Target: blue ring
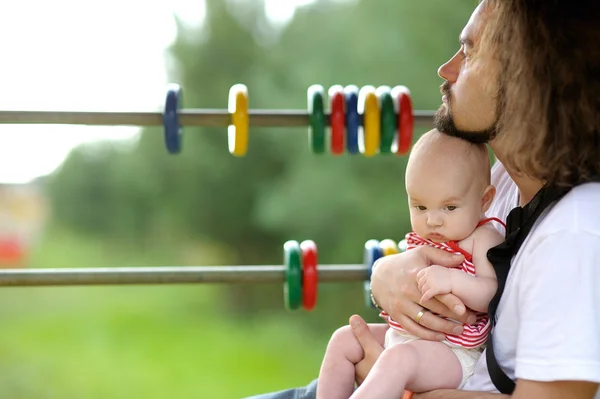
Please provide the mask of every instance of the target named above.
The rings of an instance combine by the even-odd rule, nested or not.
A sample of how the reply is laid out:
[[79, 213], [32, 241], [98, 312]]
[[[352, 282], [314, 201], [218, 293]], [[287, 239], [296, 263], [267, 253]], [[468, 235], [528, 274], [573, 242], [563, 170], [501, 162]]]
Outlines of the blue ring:
[[366, 303], [372, 308], [376, 309], [376, 307], [373, 303], [371, 297], [370, 286], [370, 282], [372, 274], [372, 270], [373, 266], [377, 260], [383, 256], [379, 240], [372, 239], [365, 242], [363, 263], [368, 269], [368, 279], [364, 283], [363, 289]]
[[355, 86], [347, 86], [344, 90], [346, 105], [346, 140], [348, 153], [353, 154], [359, 153], [358, 133], [360, 124], [360, 116], [358, 112], [358, 88]]
[[167, 150], [170, 154], [178, 154], [181, 150], [181, 139], [183, 131], [179, 122], [178, 111], [180, 106], [181, 90], [180, 86], [176, 84], [171, 84], [167, 90], [164, 110], [163, 111], [163, 123], [164, 127], [165, 143]]
[[368, 279], [371, 280], [372, 270], [373, 266], [376, 261], [383, 256], [382, 250], [381, 250], [379, 241], [374, 239], [370, 239], [365, 243], [363, 263], [368, 269]]

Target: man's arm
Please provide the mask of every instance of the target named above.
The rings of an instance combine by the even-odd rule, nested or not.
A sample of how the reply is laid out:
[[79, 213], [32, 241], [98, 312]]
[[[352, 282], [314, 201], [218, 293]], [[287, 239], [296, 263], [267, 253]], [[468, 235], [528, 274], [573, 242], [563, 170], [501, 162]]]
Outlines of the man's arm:
[[471, 391], [449, 390], [437, 390], [419, 394], [414, 394], [412, 399], [498, 399], [502, 398], [523, 399], [539, 398], [550, 399], [593, 399], [598, 389], [598, 384], [596, 383], [581, 381], [563, 381], [543, 382], [519, 379], [517, 382], [513, 395], [506, 395], [483, 392]]
[[485, 392], [469, 391], [455, 390], [437, 390], [419, 394], [415, 393], [411, 399], [503, 399], [512, 397], [508, 395], [497, 394]]

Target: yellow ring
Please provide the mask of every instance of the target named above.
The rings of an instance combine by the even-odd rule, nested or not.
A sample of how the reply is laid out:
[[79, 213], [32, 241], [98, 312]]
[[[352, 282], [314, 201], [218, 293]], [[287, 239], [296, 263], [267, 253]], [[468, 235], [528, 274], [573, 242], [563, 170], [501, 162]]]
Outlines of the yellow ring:
[[389, 255], [398, 254], [399, 253], [398, 246], [394, 240], [388, 239], [384, 239], [379, 244], [382, 251], [383, 256], [387, 256]]
[[417, 324], [420, 324], [420, 321], [423, 316], [428, 310], [424, 308], [422, 309], [421, 309], [415, 318], [416, 319], [414, 319]]
[[372, 156], [376, 154], [380, 146], [380, 108], [378, 99], [373, 86], [364, 86], [359, 92], [359, 103], [358, 101], [359, 113], [363, 114], [363, 129], [364, 150], [363, 154], [366, 156]]
[[236, 156], [243, 156], [247, 153], [249, 137], [249, 120], [248, 109], [249, 105], [248, 96], [248, 91], [246, 86], [242, 84], [237, 84], [231, 87], [229, 94], [228, 107], [228, 111], [232, 116], [232, 124], [228, 126], [228, 144], [230, 153]]

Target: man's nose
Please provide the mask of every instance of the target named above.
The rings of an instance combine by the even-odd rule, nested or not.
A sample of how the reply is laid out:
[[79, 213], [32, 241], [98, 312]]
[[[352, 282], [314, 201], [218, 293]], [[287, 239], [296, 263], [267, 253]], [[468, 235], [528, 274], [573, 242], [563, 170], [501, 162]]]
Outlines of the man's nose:
[[460, 67], [460, 61], [459, 57], [460, 55], [458, 51], [453, 57], [444, 64], [439, 67], [438, 71], [438, 75], [443, 79], [451, 83], [455, 83], [458, 78]]

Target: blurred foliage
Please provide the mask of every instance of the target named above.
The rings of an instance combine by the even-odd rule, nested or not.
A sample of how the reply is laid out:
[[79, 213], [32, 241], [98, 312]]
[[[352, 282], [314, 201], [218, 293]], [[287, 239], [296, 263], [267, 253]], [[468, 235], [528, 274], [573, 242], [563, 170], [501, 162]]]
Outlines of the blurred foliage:
[[[251, 128], [249, 154], [239, 159], [228, 154], [226, 128], [185, 128], [183, 152], [175, 157], [167, 154], [160, 128], [147, 128], [135, 144], [103, 143], [83, 146], [73, 151], [60, 169], [44, 182], [53, 204], [53, 231], [64, 231], [98, 242], [101, 249], [87, 257], [89, 266], [127, 266], [165, 264], [191, 265], [212, 264], [280, 264], [284, 241], [312, 239], [319, 245], [319, 263], [361, 263], [363, 245], [370, 238], [399, 240], [410, 228], [404, 188], [405, 158], [381, 155], [377, 157], [314, 155], [308, 150], [306, 128]], [[207, 0], [207, 17], [203, 27], [190, 27], [178, 22], [178, 37], [166, 53], [169, 78], [182, 86], [184, 108], [226, 108], [229, 88], [238, 82], [248, 85], [251, 109], [301, 109], [306, 107], [306, 90], [311, 84], [406, 85], [412, 90], [414, 109], [436, 109], [440, 103], [438, 67], [458, 49], [457, 38], [476, 2], [460, 0], [428, 0], [318, 1], [298, 9], [289, 24], [278, 25], [268, 21], [261, 1]], [[354, 312], [376, 321], [376, 314], [364, 308], [361, 284], [322, 284], [317, 312], [288, 315], [283, 309], [281, 285], [249, 286], [239, 285], [211, 288], [212, 307], [220, 311], [209, 317], [241, 317], [245, 324], [281, 319], [287, 325], [281, 329], [317, 334], [323, 341]], [[152, 253], [153, 257], [110, 258], [112, 263], [103, 265], [101, 253]], [[207, 323], [208, 316], [202, 312], [185, 315], [194, 323]]]

